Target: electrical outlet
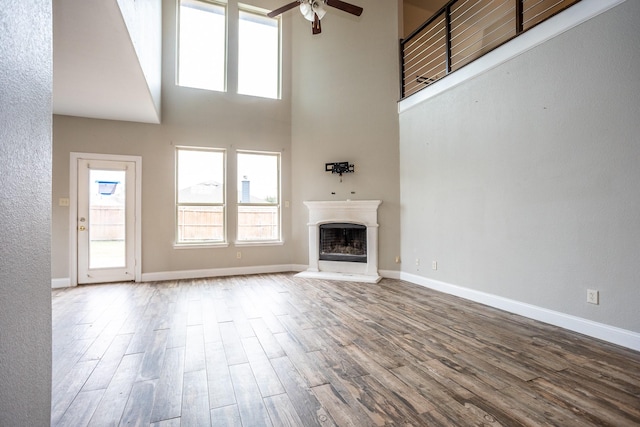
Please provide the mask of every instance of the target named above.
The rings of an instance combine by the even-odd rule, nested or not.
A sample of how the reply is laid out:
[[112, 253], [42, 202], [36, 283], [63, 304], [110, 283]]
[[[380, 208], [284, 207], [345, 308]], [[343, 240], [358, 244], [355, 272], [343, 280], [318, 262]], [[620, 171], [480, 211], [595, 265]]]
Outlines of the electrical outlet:
[[588, 303], [598, 305], [599, 303], [599, 292], [598, 290], [594, 290], [588, 289], [587, 292], [587, 301]]
[[416, 266], [420, 266], [420, 259], [418, 258], [416, 258], [415, 263]]
[[438, 261], [432, 261], [432, 268], [433, 270], [437, 270], [438, 267], [437, 262]]
[[237, 259], [241, 259], [242, 258], [242, 254], [241, 251], [237, 251], [237, 254], [236, 255]]

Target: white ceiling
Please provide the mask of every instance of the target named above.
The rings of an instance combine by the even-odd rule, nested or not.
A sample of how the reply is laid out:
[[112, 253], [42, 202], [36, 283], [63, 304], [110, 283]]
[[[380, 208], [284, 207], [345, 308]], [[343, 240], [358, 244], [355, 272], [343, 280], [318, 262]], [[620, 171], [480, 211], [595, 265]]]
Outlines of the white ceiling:
[[154, 123], [159, 123], [159, 114], [156, 110], [150, 91], [120, 9], [116, 0], [53, 0], [53, 113], [58, 114], [93, 118]]

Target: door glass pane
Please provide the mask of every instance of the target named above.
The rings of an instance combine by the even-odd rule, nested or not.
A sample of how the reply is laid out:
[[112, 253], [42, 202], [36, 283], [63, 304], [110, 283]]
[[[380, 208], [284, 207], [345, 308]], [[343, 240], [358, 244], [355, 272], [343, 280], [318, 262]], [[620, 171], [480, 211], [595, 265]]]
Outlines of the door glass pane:
[[125, 232], [125, 171], [96, 170], [90, 169], [90, 200], [88, 225], [89, 239], [89, 269], [103, 268], [126, 267]]

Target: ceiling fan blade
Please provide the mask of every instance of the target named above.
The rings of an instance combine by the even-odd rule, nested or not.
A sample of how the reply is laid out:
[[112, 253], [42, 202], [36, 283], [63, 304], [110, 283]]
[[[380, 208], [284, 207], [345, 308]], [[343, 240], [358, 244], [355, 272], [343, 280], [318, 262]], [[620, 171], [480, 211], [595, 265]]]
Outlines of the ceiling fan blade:
[[320, 34], [321, 32], [321, 27], [320, 20], [317, 13], [316, 12], [314, 19], [314, 20], [312, 23], [312, 34]]
[[357, 6], [344, 2], [340, 0], [325, 0], [325, 3], [329, 6], [333, 6], [331, 7], [337, 8], [346, 12], [357, 16], [361, 15], [363, 11], [362, 7]]
[[298, 6], [301, 3], [297, 0], [295, 1], [270, 12], [267, 15], [268, 17], [273, 18], [285, 12]]

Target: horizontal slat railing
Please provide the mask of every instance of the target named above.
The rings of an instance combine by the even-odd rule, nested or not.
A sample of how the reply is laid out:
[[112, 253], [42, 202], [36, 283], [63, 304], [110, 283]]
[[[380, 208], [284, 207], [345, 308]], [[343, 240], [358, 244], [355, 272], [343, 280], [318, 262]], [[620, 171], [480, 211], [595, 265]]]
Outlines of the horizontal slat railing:
[[400, 42], [401, 70], [401, 99], [406, 98], [450, 73], [459, 69], [545, 20], [576, 3], [581, 0], [451, 0], [420, 27]]

